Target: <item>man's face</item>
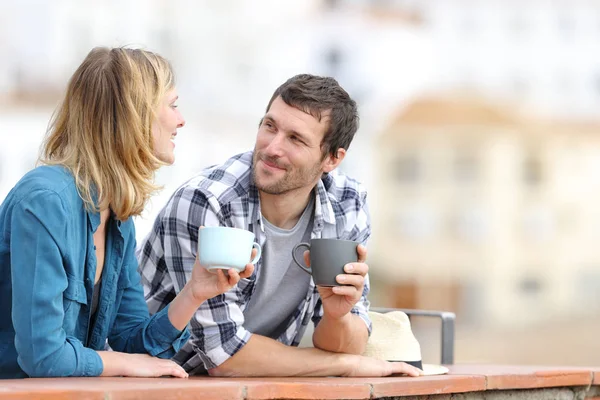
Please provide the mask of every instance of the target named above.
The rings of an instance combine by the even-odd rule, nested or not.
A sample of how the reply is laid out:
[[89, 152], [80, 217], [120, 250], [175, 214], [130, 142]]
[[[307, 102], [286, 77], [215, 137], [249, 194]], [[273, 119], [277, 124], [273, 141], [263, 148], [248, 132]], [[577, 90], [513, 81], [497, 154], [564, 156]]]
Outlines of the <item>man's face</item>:
[[324, 172], [328, 172], [326, 165], [330, 155], [323, 158], [321, 148], [321, 143], [329, 122], [328, 113], [322, 113], [321, 122], [309, 114], [287, 104], [279, 97], [273, 101], [269, 110], [263, 119], [259, 128], [253, 158], [253, 175], [255, 184], [259, 190], [269, 194], [279, 195], [302, 188], [313, 188]]

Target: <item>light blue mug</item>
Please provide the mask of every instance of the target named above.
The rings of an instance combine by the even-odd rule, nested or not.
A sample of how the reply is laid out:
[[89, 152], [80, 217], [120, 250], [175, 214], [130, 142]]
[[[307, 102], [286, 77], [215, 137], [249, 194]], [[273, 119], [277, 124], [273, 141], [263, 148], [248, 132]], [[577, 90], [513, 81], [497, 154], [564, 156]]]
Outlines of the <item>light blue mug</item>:
[[198, 242], [198, 259], [200, 264], [208, 270], [219, 269], [228, 269], [232, 268], [240, 272], [244, 270], [251, 254], [252, 248], [257, 248], [257, 254], [250, 263], [254, 264], [260, 259], [262, 251], [260, 245], [254, 241], [255, 237], [253, 233], [249, 231], [241, 229], [228, 227], [205, 227], [199, 229]]

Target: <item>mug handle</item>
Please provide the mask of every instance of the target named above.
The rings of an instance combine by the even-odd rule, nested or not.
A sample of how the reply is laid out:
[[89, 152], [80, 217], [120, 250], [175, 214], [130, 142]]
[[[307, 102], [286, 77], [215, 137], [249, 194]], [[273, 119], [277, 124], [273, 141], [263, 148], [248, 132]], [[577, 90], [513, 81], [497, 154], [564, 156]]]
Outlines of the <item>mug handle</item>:
[[296, 250], [302, 247], [306, 247], [307, 250], [310, 250], [310, 244], [306, 243], [299, 243], [293, 248], [292, 255], [293, 259], [297, 266], [301, 268], [302, 270], [311, 275], [312, 275], [312, 273], [311, 269], [303, 265], [303, 263], [300, 263], [296, 257]]
[[262, 252], [261, 245], [256, 242], [253, 243], [253, 248], [256, 248], [257, 252], [257, 254], [254, 258], [250, 263], [252, 264], [256, 264], [256, 262], [260, 259]]

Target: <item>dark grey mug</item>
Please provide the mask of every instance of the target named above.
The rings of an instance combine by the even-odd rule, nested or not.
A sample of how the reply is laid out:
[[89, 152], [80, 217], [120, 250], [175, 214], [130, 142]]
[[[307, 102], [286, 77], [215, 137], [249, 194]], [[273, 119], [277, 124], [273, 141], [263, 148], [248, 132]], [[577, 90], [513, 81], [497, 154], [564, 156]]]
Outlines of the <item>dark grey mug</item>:
[[[344, 266], [349, 263], [358, 261], [357, 249], [358, 243], [353, 241], [334, 239], [311, 239], [310, 244], [306, 243], [301, 243], [295, 246], [292, 252], [294, 262], [304, 271], [312, 275], [316, 285], [323, 286], [343, 286], [336, 282], [336, 276], [340, 274], [345, 274]], [[310, 252], [310, 259], [311, 267], [309, 268], [302, 262], [298, 261], [296, 254], [298, 249], [305, 247]]]

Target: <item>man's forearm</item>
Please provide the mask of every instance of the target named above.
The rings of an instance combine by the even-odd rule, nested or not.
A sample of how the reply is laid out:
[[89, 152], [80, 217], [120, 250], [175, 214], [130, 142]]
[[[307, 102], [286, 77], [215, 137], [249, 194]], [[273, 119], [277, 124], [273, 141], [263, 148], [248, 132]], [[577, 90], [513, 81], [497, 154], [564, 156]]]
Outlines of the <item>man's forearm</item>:
[[352, 313], [348, 313], [343, 317], [339, 319], [334, 319], [330, 318], [325, 314], [317, 325], [313, 335], [313, 342], [315, 347], [324, 350], [339, 353], [357, 354], [359, 355], [364, 352], [368, 338], [368, 330], [366, 324], [360, 317]]
[[349, 360], [350, 356], [333, 353], [314, 348], [300, 348], [288, 346], [269, 338], [254, 334], [245, 346], [232, 357], [216, 368], [209, 370], [209, 374], [213, 376], [331, 376], [339, 376], [349, 374], [353, 366]]

